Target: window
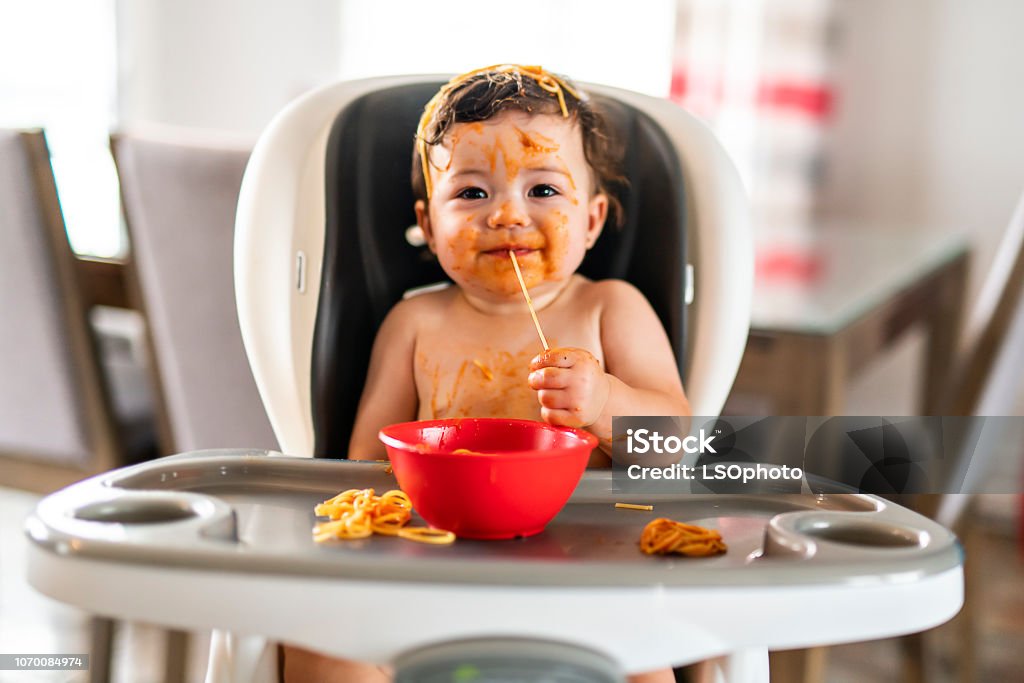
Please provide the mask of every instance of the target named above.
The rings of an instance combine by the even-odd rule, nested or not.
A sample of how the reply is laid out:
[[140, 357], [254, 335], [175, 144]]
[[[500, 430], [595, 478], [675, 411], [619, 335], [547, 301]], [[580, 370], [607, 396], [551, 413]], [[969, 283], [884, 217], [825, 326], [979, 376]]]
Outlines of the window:
[[116, 173], [108, 150], [108, 133], [116, 118], [117, 67], [114, 0], [0, 0], [0, 125], [10, 128], [44, 127], [48, 137], [58, 189], [72, 247], [77, 253], [100, 256], [120, 256], [125, 248], [120, 221]]
[[339, 74], [342, 79], [413, 73], [461, 73], [471, 69], [499, 63], [537, 64], [578, 81], [599, 82], [659, 96], [668, 96], [675, 21], [675, 0], [645, 0], [642, 11], [620, 0], [520, 0], [502, 3], [481, 3], [475, 0], [448, 0], [429, 2], [418, 0], [380, 0], [362, 3], [350, 0], [342, 5]]
[[823, 136], [831, 112], [833, 95], [829, 77], [830, 58], [828, 45], [833, 0], [677, 0], [677, 31], [671, 99], [708, 122], [729, 152], [750, 194], [756, 229], [779, 228], [803, 230], [811, 218], [821, 156]]

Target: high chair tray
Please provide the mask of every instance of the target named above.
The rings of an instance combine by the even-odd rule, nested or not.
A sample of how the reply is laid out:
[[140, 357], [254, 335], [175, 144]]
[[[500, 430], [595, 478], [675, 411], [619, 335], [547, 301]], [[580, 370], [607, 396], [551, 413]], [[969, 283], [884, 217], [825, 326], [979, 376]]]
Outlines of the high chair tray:
[[[543, 532], [533, 537], [508, 541], [459, 540], [448, 546], [427, 545], [389, 536], [316, 544], [312, 538], [315, 505], [344, 489], [372, 487], [381, 492], [398, 486], [383, 464], [288, 457], [264, 452], [206, 451], [169, 457], [92, 478], [44, 499], [28, 527], [32, 539], [43, 548], [74, 556], [169, 567], [356, 579], [443, 583], [540, 586], [761, 585], [886, 582], [907, 572], [931, 575], [959, 566], [960, 556], [953, 534], [929, 519], [876, 497], [864, 495], [652, 495], [641, 500], [611, 493], [609, 472], [588, 471], [567, 505]], [[658, 516], [718, 529], [729, 548], [726, 554], [708, 558], [646, 556], [638, 550], [642, 527]], [[653, 512], [617, 509], [615, 502], [652, 502]]]
[[[319, 545], [312, 541], [313, 506], [344, 488], [392, 489], [395, 481], [382, 464], [292, 458], [263, 452], [223, 451], [183, 454], [101, 475], [44, 498], [28, 521], [28, 579], [34, 587], [53, 598], [94, 613], [187, 629], [218, 629], [252, 636], [224, 650], [265, 652], [266, 639], [289, 642], [332, 655], [385, 663], [415, 648], [479, 637], [528, 638], [573, 644], [607, 654], [629, 673], [747, 651], [767, 681], [767, 650], [859, 641], [921, 631], [947, 621], [963, 604], [963, 577], [958, 545], [950, 532], [914, 513], [870, 495], [766, 496], [660, 495], [652, 513], [615, 509], [609, 472], [587, 472], [564, 511], [538, 536], [512, 541], [457, 541], [451, 546], [427, 546], [391, 536]], [[711, 558], [649, 557], [637, 549], [641, 528], [656, 515], [718, 528], [729, 548], [727, 554]], [[251, 670], [215, 681], [254, 681]]]

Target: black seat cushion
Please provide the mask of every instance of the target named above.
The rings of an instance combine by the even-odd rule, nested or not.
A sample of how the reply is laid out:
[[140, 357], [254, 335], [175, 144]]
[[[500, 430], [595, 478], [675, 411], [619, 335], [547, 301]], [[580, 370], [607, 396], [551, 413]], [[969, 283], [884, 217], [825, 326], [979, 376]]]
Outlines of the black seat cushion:
[[[331, 129], [326, 154], [326, 234], [312, 357], [312, 399], [316, 457], [345, 457], [376, 330], [391, 307], [411, 288], [447, 279], [428, 248], [409, 246], [404, 230], [415, 223], [410, 175], [414, 134], [424, 105], [443, 83], [439, 82], [392, 87], [361, 96], [340, 112]], [[617, 101], [595, 97], [624, 145], [623, 172], [630, 185], [620, 194], [625, 220], [621, 229], [608, 225], [579, 270], [591, 279], [619, 278], [629, 281], [645, 294], [668, 332], [679, 368], [683, 368], [685, 337], [685, 209], [682, 171], [673, 147], [659, 126], [644, 113]]]

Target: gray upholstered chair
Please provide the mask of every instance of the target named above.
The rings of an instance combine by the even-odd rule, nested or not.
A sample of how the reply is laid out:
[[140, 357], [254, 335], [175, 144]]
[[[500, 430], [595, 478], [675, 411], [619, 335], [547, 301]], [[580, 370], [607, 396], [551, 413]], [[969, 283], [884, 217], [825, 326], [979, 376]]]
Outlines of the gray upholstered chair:
[[182, 131], [163, 131], [159, 135], [124, 132], [111, 136], [111, 146], [117, 166], [131, 245], [128, 273], [129, 289], [146, 318], [158, 390], [157, 410], [160, 420], [162, 450], [166, 453], [221, 447], [277, 448], [244, 351], [236, 313], [233, 278], [234, 217], [241, 179], [249, 154], [249, 148], [216, 142]]
[[100, 362], [100, 353], [89, 325], [89, 304], [83, 295], [81, 274], [68, 242], [45, 139], [41, 131], [0, 131], [0, 278], [0, 410], [0, 484], [44, 493], [127, 462], [120, 431], [121, 426]]
[[[119, 381], [104, 372], [99, 346], [90, 324], [91, 300], [84, 288], [83, 269], [68, 242], [44, 132], [0, 130], [0, 277], [0, 485], [40, 492], [52, 491], [77, 480], [153, 454], [152, 422], [134, 401], [116, 401], [111, 396]], [[92, 618], [91, 681], [106, 681], [109, 675], [114, 624], [109, 618]]]
[[[244, 353], [236, 312], [233, 279], [233, 244], [235, 211], [242, 175], [249, 156], [248, 147], [213, 141], [196, 133], [166, 129], [158, 133], [123, 132], [111, 136], [111, 148], [117, 167], [130, 244], [127, 272], [129, 295], [146, 320], [153, 381], [157, 389], [156, 408], [161, 451], [165, 454], [219, 447], [278, 448]], [[172, 631], [168, 643], [167, 681], [183, 678], [188, 649], [188, 634]]]

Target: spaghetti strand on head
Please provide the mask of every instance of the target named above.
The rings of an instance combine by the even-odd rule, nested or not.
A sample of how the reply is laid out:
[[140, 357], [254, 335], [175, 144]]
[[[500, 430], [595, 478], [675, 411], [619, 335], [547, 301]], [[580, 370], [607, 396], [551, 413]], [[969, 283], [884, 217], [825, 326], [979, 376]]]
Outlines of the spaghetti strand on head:
[[570, 113], [563, 93], [567, 92], [578, 101], [585, 101], [580, 93], [568, 85], [563, 78], [545, 71], [540, 65], [528, 66], [509, 64], [502, 64], [476, 69], [454, 77], [441, 88], [426, 105], [417, 127], [416, 142], [420, 157], [427, 199], [432, 197], [432, 183], [429, 171], [429, 160], [427, 146], [427, 130], [433, 120], [438, 105], [455, 88], [476, 76], [490, 72], [516, 75], [521, 86], [521, 77], [526, 76], [534, 80], [540, 88], [556, 97], [563, 118], [570, 118]]
[[414, 136], [411, 175], [413, 194], [427, 208], [435, 191], [430, 169], [442, 169], [439, 161], [431, 158], [431, 150], [436, 146], [445, 146], [448, 133], [458, 124], [489, 121], [507, 111], [518, 111], [530, 116], [558, 116], [577, 126], [582, 134], [584, 155], [592, 173], [591, 193], [604, 195], [608, 201], [608, 224], [622, 227], [625, 216], [620, 196], [630, 184], [621, 171], [625, 150], [615, 133], [612, 112], [591, 98], [568, 79], [534, 65], [501, 64], [470, 71], [454, 77], [444, 84], [425, 105]]

